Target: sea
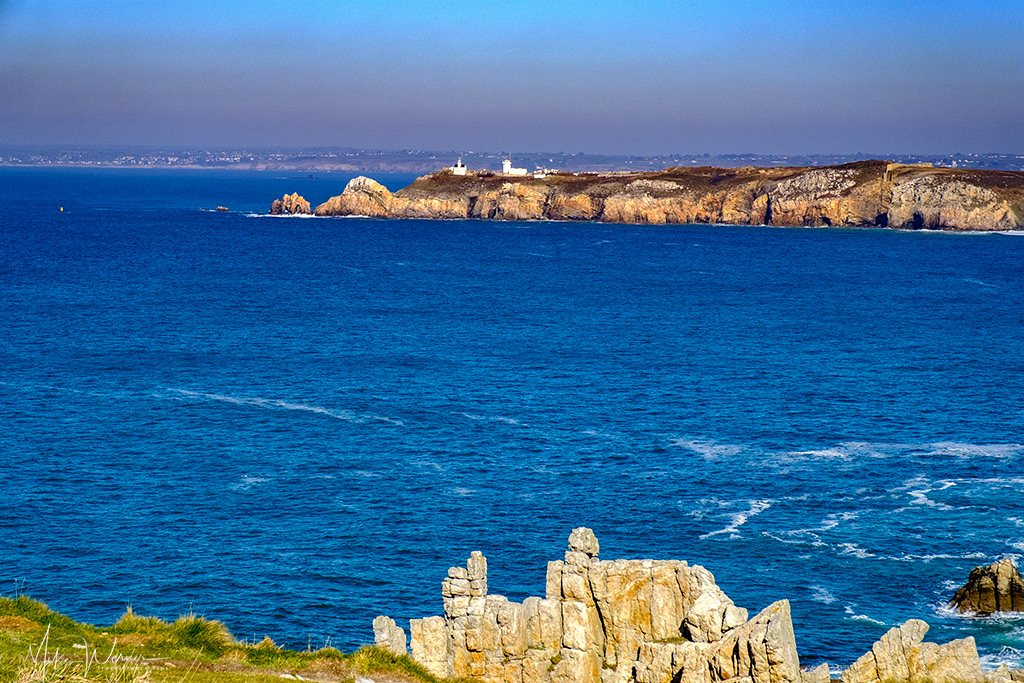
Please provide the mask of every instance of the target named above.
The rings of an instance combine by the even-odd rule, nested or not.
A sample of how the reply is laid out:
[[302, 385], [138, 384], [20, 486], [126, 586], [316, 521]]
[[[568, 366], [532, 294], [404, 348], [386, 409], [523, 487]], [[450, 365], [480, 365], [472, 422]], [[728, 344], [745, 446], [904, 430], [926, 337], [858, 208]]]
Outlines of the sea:
[[[544, 594], [546, 562], [561, 558], [573, 527], [593, 528], [604, 558], [678, 559], [705, 566], [729, 596], [753, 615], [777, 599], [789, 599], [802, 665], [848, 666], [888, 629], [914, 617], [931, 623], [928, 641], [974, 636], [985, 666], [1024, 665], [1024, 615], [960, 616], [946, 605], [973, 567], [1024, 554], [1024, 235], [708, 225], [643, 226], [593, 223], [389, 220], [268, 216], [271, 200], [295, 191], [316, 204], [340, 192], [354, 174], [122, 169], [4, 168], [0, 181], [0, 595], [29, 595], [78, 620], [111, 625], [126, 609], [171, 620], [190, 612], [222, 621], [241, 640], [264, 638], [298, 649], [332, 645], [348, 651], [373, 640], [371, 620], [384, 613], [400, 621], [442, 613], [440, 581], [477, 549], [489, 560], [489, 590], [516, 600]], [[376, 178], [395, 191], [413, 176], [380, 173]]]

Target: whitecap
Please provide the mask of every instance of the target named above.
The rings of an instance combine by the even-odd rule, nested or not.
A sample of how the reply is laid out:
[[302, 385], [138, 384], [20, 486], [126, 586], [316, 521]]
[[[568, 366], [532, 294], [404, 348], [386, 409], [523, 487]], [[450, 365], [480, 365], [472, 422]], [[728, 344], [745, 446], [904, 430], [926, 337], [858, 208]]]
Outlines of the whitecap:
[[466, 413], [464, 412], [460, 414], [471, 420], [478, 421], [484, 421], [499, 422], [507, 424], [528, 427], [531, 425], [523, 423], [516, 419], [502, 416], [488, 416]]
[[236, 484], [231, 487], [232, 490], [241, 491], [248, 491], [257, 485], [269, 482], [271, 479], [265, 477], [259, 476], [243, 475], [239, 483]]
[[966, 459], [977, 457], [990, 457], [1004, 459], [1013, 458], [1024, 453], [1024, 444], [1014, 443], [979, 444], [956, 442], [937, 442], [926, 445], [925, 455], [949, 456]]
[[837, 546], [841, 549], [841, 554], [847, 555], [851, 555], [860, 559], [865, 559], [875, 557], [877, 556], [860, 547], [853, 543], [841, 543]]
[[813, 600], [827, 605], [836, 602], [836, 597], [826, 588], [819, 586], [811, 586]]
[[738, 529], [746, 523], [750, 518], [771, 507], [772, 500], [750, 500], [748, 509], [744, 511], [734, 513], [729, 515], [730, 523], [725, 528], [701, 535], [699, 538], [703, 539], [724, 534], [729, 534], [730, 539], [739, 537]]
[[989, 288], [998, 289], [999, 286], [988, 283], [972, 278], [960, 278], [964, 281], [970, 283], [975, 284]]
[[857, 614], [855, 610], [849, 605], [845, 607], [845, 613], [848, 614], [850, 619], [872, 623], [883, 627], [887, 625], [886, 622], [873, 618], [863, 614]]
[[323, 415], [348, 422], [360, 424], [371, 420], [403, 427], [402, 421], [376, 415], [369, 415], [361, 416], [351, 411], [336, 409], [331, 409], [316, 405], [282, 400], [256, 397], [241, 397], [214, 393], [200, 392], [174, 388], [167, 390], [179, 395], [238, 405], [249, 406], [267, 409], [277, 409], [303, 411]]
[[1005, 663], [1011, 668], [1015, 668], [1024, 667], [1024, 649], [1017, 648], [1009, 646], [1003, 646], [997, 651], [992, 653], [980, 654], [979, 657], [983, 670], [993, 670]]

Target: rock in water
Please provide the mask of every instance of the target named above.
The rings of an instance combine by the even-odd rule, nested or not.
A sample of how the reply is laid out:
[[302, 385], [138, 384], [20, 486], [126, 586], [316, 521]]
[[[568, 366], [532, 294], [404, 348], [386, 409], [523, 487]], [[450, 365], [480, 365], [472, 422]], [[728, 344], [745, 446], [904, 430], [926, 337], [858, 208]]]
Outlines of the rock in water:
[[310, 203], [296, 193], [292, 193], [274, 201], [271, 206], [270, 215], [300, 214], [310, 214], [311, 210]]
[[950, 602], [951, 606], [962, 612], [972, 612], [983, 615], [999, 612], [1017, 611], [1024, 612], [1024, 579], [1011, 559], [1007, 558], [987, 566], [976, 567], [970, 573], [967, 583], [958, 590]]

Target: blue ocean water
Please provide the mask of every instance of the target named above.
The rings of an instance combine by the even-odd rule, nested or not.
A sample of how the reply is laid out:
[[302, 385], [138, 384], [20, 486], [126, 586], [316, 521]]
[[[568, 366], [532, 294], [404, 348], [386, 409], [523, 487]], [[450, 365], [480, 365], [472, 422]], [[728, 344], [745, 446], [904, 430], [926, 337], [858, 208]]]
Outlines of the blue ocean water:
[[[790, 598], [802, 664], [846, 667], [888, 628], [912, 617], [929, 621], [936, 642], [974, 634], [985, 661], [1024, 664], [1024, 615], [983, 619], [956, 616], [942, 607], [972, 567], [1024, 551], [1024, 236], [751, 227], [284, 218], [264, 216], [272, 199], [296, 190], [315, 203], [340, 192], [350, 175], [25, 169], [2, 169], [0, 178], [0, 594], [23, 591], [82, 621], [113, 623], [126, 607], [170, 619], [190, 610], [224, 621], [234, 633], [302, 648], [330, 643], [347, 649], [372, 640], [371, 619], [382, 612], [401, 620], [441, 613], [440, 584], [446, 570], [479, 549], [489, 558], [490, 590], [516, 599], [543, 594], [545, 563], [561, 556], [570, 529], [584, 524], [596, 530], [604, 558], [675, 558], [705, 565], [735, 602], [755, 612], [778, 598]], [[380, 176], [394, 190], [412, 177]], [[230, 213], [199, 211], [223, 203]]]

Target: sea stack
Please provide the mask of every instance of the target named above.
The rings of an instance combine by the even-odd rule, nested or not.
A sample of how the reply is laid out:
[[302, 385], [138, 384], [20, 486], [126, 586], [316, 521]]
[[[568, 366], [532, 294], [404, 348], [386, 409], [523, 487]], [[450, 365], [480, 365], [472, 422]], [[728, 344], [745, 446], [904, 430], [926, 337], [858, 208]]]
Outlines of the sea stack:
[[1024, 612], [1024, 579], [1011, 559], [1007, 558], [989, 565], [977, 567], [971, 570], [967, 583], [958, 590], [949, 604], [961, 612], [971, 612], [984, 615], [1000, 612]]

